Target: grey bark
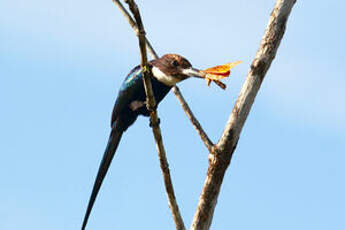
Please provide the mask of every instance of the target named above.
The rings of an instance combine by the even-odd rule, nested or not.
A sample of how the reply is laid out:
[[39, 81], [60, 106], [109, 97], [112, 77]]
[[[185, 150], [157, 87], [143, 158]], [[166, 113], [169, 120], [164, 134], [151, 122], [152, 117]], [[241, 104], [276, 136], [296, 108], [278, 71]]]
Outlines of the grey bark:
[[221, 138], [210, 155], [208, 171], [191, 228], [193, 230], [208, 230], [211, 224], [218, 197], [225, 173], [229, 165], [243, 127], [262, 82], [275, 56], [280, 43], [285, 31], [287, 20], [292, 8], [296, 1], [294, 0], [278, 0], [272, 12], [265, 32], [255, 58], [251, 66], [245, 82], [241, 90], [235, 105], [226, 125]]

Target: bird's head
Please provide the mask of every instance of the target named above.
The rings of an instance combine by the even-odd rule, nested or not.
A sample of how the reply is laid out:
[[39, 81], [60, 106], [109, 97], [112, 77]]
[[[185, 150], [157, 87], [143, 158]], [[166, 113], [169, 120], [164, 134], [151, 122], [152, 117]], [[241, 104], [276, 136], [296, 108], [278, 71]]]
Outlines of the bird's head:
[[179, 55], [175, 54], [166, 54], [160, 58], [152, 61], [152, 73], [155, 78], [166, 85], [173, 86], [177, 83], [190, 77], [194, 77], [203, 78], [205, 74], [200, 70], [193, 68], [190, 62], [185, 58]]

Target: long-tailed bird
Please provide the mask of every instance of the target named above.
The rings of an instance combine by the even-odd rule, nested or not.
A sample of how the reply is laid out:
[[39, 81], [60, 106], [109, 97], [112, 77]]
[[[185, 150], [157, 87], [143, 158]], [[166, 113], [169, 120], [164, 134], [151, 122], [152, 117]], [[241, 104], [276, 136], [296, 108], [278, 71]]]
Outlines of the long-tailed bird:
[[[149, 112], [146, 107], [146, 96], [143, 83], [141, 67], [137, 66], [126, 77], [121, 87], [113, 109], [111, 121], [111, 133], [96, 177], [83, 222], [82, 230], [84, 230], [96, 198], [102, 183], [110, 165], [121, 138], [124, 131], [126, 131], [135, 121], [139, 115], [149, 116]], [[157, 105], [167, 94], [172, 87], [177, 83], [190, 77], [197, 77], [202, 78], [204, 75], [203, 71], [193, 68], [190, 62], [182, 56], [175, 54], [166, 54], [160, 58], [153, 60], [148, 63], [149, 68], [150, 68], [152, 88]]]

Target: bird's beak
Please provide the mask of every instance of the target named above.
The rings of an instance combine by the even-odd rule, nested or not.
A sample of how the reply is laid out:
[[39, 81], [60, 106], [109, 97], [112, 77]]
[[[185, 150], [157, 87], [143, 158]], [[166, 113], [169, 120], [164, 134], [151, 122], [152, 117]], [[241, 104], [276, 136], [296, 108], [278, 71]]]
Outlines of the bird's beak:
[[205, 76], [205, 72], [201, 70], [196, 69], [196, 68], [191, 67], [186, 69], [185, 69], [182, 71], [184, 75], [186, 75], [190, 77], [204, 78]]

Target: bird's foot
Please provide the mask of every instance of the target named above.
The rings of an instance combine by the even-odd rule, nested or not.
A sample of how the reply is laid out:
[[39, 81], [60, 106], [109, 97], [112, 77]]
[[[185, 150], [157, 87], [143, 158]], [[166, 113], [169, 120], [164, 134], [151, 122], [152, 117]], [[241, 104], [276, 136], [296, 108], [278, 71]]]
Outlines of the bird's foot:
[[156, 127], [160, 125], [160, 118], [158, 118], [156, 122], [152, 120], [151, 116], [150, 119], [150, 121], [149, 126], [152, 127]]

